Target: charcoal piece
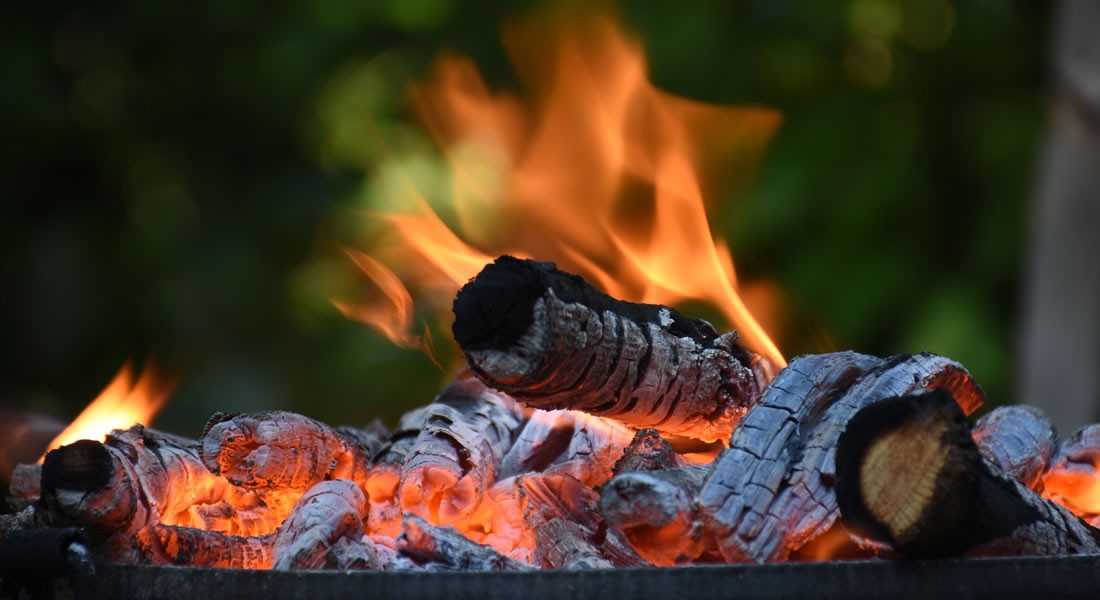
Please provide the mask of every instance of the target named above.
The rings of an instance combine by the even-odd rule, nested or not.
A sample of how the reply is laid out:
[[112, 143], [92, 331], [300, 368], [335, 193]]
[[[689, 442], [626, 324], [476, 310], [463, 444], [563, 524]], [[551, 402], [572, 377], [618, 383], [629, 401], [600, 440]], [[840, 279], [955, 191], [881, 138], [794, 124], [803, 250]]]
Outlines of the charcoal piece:
[[368, 450], [355, 438], [311, 418], [285, 411], [266, 411], [248, 414], [215, 414], [208, 422], [201, 441], [201, 455], [203, 463], [211, 472], [223, 476], [236, 485], [256, 491], [268, 506], [284, 518], [303, 493], [318, 482], [328, 479], [348, 479], [364, 486], [371, 462]]
[[316, 484], [301, 497], [279, 529], [275, 537], [273, 569], [280, 570], [323, 569], [379, 569], [380, 563], [371, 541], [364, 541], [364, 521], [367, 510], [367, 499], [362, 490], [350, 480], [331, 480]]
[[42, 468], [40, 464], [16, 464], [12, 471], [9, 487], [11, 495], [8, 499], [9, 506], [14, 510], [19, 511], [34, 503], [40, 498], [41, 492], [40, 484]]
[[1100, 525], [1100, 424], [1092, 424], [1082, 428], [1061, 443], [1042, 477], [1042, 483], [1045, 496], [1065, 506], [1095, 524]]
[[[273, 561], [275, 534], [268, 534], [261, 536], [237, 536], [215, 531], [207, 531], [189, 527], [157, 524], [153, 524], [142, 528], [133, 535], [131, 540], [124, 536], [115, 535], [105, 547], [119, 550], [111, 558], [117, 562], [129, 562], [141, 564], [248, 569], [270, 569]], [[125, 552], [121, 550], [128, 540], [132, 543], [132, 552]]]
[[1003, 471], [978, 450], [964, 414], [948, 390], [936, 389], [884, 400], [864, 407], [850, 420], [838, 443], [836, 493], [845, 522], [865, 535], [887, 543], [906, 556], [926, 558], [962, 555], [1063, 555], [1100, 553], [1100, 530], [1092, 528], [1063, 507], [1043, 498]]
[[1040, 408], [1029, 406], [1004, 406], [996, 408], [978, 420], [973, 432], [973, 436], [979, 450], [1004, 472], [1016, 478], [1028, 488], [1037, 489], [1057, 446], [1057, 436], [1052, 424]]
[[373, 461], [363, 490], [368, 494], [369, 508], [367, 523], [367, 530], [371, 535], [392, 539], [400, 534], [403, 512], [397, 492], [406, 460], [414, 447], [429, 415], [426, 407], [419, 407], [404, 414], [388, 440], [379, 450]]
[[634, 438], [634, 431], [615, 420], [593, 416], [577, 411], [556, 410], [552, 411], [534, 410], [514, 443], [502, 460], [498, 479], [534, 472], [569, 475], [590, 486], [602, 485], [611, 475], [613, 465]]
[[928, 353], [884, 359], [848, 352], [797, 357], [773, 382], [758, 405], [744, 418], [732, 435], [729, 448], [715, 463], [699, 494], [700, 511], [709, 535], [713, 537], [724, 560], [731, 562], [779, 562], [809, 541], [828, 530], [838, 517], [834, 488], [836, 441], [849, 419], [862, 407], [887, 398], [933, 388], [947, 388], [967, 414], [977, 409], [985, 396], [959, 363]]
[[628, 447], [624, 451], [613, 467], [613, 473], [617, 475], [627, 472], [638, 471], [654, 471], [679, 467], [685, 464], [683, 460], [676, 452], [671, 444], [660, 436], [659, 432], [653, 429], [644, 429], [638, 431]]
[[602, 556], [596, 547], [587, 540], [587, 532], [578, 524], [561, 518], [555, 518], [546, 522], [538, 529], [534, 553], [535, 563], [543, 568], [566, 569], [599, 569], [614, 568], [613, 564]]
[[477, 510], [500, 468], [502, 459], [515, 440], [523, 421], [522, 409], [506, 396], [490, 389], [469, 373], [460, 373], [425, 409], [425, 419], [416, 440], [407, 453], [396, 492], [403, 510], [427, 518], [433, 523], [446, 525], [464, 521]]
[[491, 547], [473, 542], [451, 527], [437, 527], [414, 515], [407, 515], [403, 522], [403, 531], [398, 540], [398, 552], [419, 564], [434, 564], [440, 568], [467, 571], [529, 570], [532, 566], [513, 560], [499, 553]]
[[697, 495], [710, 468], [705, 465], [626, 472], [618, 474], [602, 487], [599, 508], [600, 514], [611, 528], [621, 531], [637, 553], [653, 564], [663, 566], [691, 563], [698, 558], [714, 543], [705, 537], [706, 532], [699, 517], [696, 502]]
[[534, 408], [579, 410], [598, 416], [612, 417], [638, 428], [652, 427], [666, 433], [709, 441], [726, 440], [735, 425], [758, 398], [773, 369], [767, 361], [736, 343], [736, 332], [720, 335], [706, 322], [689, 320], [671, 308], [618, 301], [596, 290], [579, 277], [559, 271], [551, 264], [502, 256], [462, 288], [454, 301], [455, 324], [452, 330], [474, 373], [487, 384]]
[[[42, 469], [42, 498], [40, 504], [43, 518], [52, 525], [76, 525], [84, 528], [94, 537], [132, 533], [143, 527], [159, 523], [169, 525], [200, 526], [233, 534], [257, 535], [273, 531], [280, 521], [253, 492], [236, 487], [224, 478], [213, 474], [199, 460], [195, 442], [135, 425], [129, 429], [110, 432], [104, 443], [82, 440], [47, 453]], [[226, 517], [208, 522], [200, 514], [202, 507], [217, 507]]]

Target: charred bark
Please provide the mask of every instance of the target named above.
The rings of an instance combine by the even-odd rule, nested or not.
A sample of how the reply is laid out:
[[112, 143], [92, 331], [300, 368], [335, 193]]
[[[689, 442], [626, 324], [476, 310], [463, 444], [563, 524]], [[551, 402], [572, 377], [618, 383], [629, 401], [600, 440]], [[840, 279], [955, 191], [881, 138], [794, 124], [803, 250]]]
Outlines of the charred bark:
[[444, 389], [426, 409], [424, 422], [415, 442], [410, 448], [401, 471], [401, 479], [396, 492], [403, 510], [429, 519], [434, 523], [446, 525], [464, 520], [477, 510], [500, 468], [503, 457], [513, 443], [522, 423], [521, 409], [508, 397], [489, 389], [473, 376], [463, 373]]
[[377, 569], [381, 566], [373, 543], [368, 539], [364, 542], [364, 521], [367, 511], [367, 499], [362, 490], [350, 480], [332, 480], [318, 483], [302, 496], [280, 528], [275, 538], [273, 568], [279, 570], [320, 569]]
[[619, 473], [601, 488], [600, 513], [610, 527], [622, 532], [635, 550], [650, 563], [661, 566], [690, 563], [699, 558], [714, 542], [705, 536], [706, 532], [698, 514], [696, 498], [709, 469], [704, 465]]
[[502, 460], [500, 479], [533, 472], [549, 474], [567, 474], [590, 486], [600, 486], [611, 476], [613, 465], [633, 439], [634, 431], [616, 421], [575, 411], [551, 411], [535, 410], [525, 424], [516, 441]]
[[201, 461], [212, 473], [223, 476], [236, 485], [256, 491], [268, 506], [284, 518], [303, 493], [317, 483], [327, 479], [347, 479], [365, 486], [370, 463], [369, 451], [354, 437], [308, 417], [284, 411], [268, 411], [248, 414], [215, 414], [208, 422], [201, 441]]
[[836, 441], [848, 420], [861, 408], [884, 399], [932, 388], [945, 388], [951, 392], [967, 414], [979, 407], [985, 396], [960, 364], [932, 354], [900, 356], [885, 360], [850, 352], [798, 357], [773, 381], [758, 405], [748, 413], [731, 436], [730, 448], [717, 460], [699, 495], [699, 505], [708, 533], [713, 536], [724, 559], [730, 562], [765, 562], [785, 560], [790, 553], [829, 529], [839, 516], [833, 486], [835, 476], [834, 453]]
[[885, 542], [905, 555], [915, 557], [939, 557], [965, 554], [980, 555], [1055, 555], [1100, 553], [1100, 530], [1093, 529], [1063, 507], [1046, 500], [998, 468], [977, 449], [965, 416], [949, 391], [940, 389], [891, 399], [863, 408], [851, 419], [839, 441], [837, 452], [837, 497], [845, 522], [871, 537]]
[[973, 431], [974, 440], [982, 454], [1007, 474], [1014, 477], [1030, 489], [1037, 490], [1041, 487], [1041, 479], [1057, 447], [1057, 436], [1052, 423], [1039, 408], [1027, 406], [1003, 406], [997, 408], [978, 420]]
[[433, 564], [441, 568], [468, 571], [528, 570], [531, 566], [504, 556], [491, 547], [471, 541], [452, 527], [437, 527], [414, 515], [407, 515], [404, 521], [402, 534], [398, 539], [398, 552], [419, 564]]
[[[133, 556], [123, 554], [125, 561], [143, 564], [250, 569], [268, 569], [272, 567], [275, 533], [261, 536], [236, 536], [214, 531], [206, 531], [189, 527], [154, 524], [138, 530], [133, 536]], [[119, 536], [115, 543], [121, 547], [125, 540]]]
[[618, 301], [596, 290], [579, 277], [556, 270], [552, 264], [502, 256], [461, 289], [454, 302], [454, 334], [473, 371], [491, 387], [504, 391], [528, 406], [545, 409], [573, 409], [620, 420], [636, 427], [651, 427], [667, 433], [711, 441], [727, 439], [733, 427], [754, 403], [770, 378], [771, 364], [736, 343], [736, 332], [720, 335], [707, 322], [687, 319], [671, 308]]
[[401, 530], [402, 509], [397, 494], [397, 488], [401, 480], [403, 466], [414, 447], [428, 417], [427, 407], [420, 407], [404, 414], [389, 439], [380, 449], [372, 465], [365, 488], [369, 501], [369, 512], [367, 520], [367, 530], [371, 535], [388, 538], [396, 538]]
[[1041, 478], [1045, 495], [1085, 518], [1095, 526], [1100, 526], [1100, 454], [1100, 424], [1094, 424], [1082, 428], [1061, 443], [1048, 468]]

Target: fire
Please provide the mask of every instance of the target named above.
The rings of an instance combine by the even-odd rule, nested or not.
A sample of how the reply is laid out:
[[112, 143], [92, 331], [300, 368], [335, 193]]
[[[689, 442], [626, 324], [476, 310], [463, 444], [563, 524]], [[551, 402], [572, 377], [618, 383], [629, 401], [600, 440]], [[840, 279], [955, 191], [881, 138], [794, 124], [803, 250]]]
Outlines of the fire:
[[416, 345], [411, 318], [415, 290], [430, 288], [436, 297], [448, 298], [497, 254], [554, 261], [564, 270], [575, 272], [613, 296], [637, 302], [672, 304], [689, 299], [710, 303], [740, 332], [742, 342], [781, 367], [785, 358], [742, 302], [728, 246], [710, 232], [704, 164], [719, 164], [725, 173], [748, 171], [781, 122], [777, 112], [763, 108], [720, 107], [687, 100], [659, 90], [647, 80], [643, 50], [605, 15], [551, 19], [552, 25], [524, 22], [505, 29], [504, 40], [524, 88], [522, 94], [492, 91], [469, 60], [447, 54], [439, 58], [429, 77], [412, 91], [413, 105], [446, 156], [445, 185], [418, 185], [410, 173], [402, 198], [387, 197], [387, 203], [405, 202], [407, 210], [372, 215], [390, 225], [391, 237], [352, 258], [384, 298], [361, 307], [342, 300], [336, 304], [345, 315], [369, 323], [403, 346]]
[[[46, 452], [82, 439], [102, 440], [107, 433], [115, 429], [125, 429], [137, 423], [148, 424], [169, 398], [171, 389], [152, 367], [147, 367], [136, 380], [132, 366], [126, 362], [99, 396], [84, 409], [73, 422], [52, 440]], [[39, 462], [46, 456], [44, 452]]]

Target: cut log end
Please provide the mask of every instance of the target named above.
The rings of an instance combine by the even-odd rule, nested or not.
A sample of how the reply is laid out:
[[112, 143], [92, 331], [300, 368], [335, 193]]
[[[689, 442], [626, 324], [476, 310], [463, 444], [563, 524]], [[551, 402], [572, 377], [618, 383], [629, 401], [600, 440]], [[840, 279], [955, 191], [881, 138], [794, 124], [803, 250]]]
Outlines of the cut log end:
[[949, 392], [937, 389], [925, 393], [887, 400], [866, 408], [853, 418], [840, 438], [837, 453], [838, 503], [843, 514], [850, 523], [889, 543], [901, 552], [916, 556], [959, 554], [967, 541], [957, 534], [958, 528], [974, 515], [977, 480], [974, 472], [981, 459], [972, 439], [964, 416]]
[[109, 452], [102, 443], [91, 440], [80, 440], [71, 444], [63, 446], [48, 453], [44, 459], [41, 482], [43, 489], [52, 491], [63, 490], [90, 492], [101, 490], [111, 482], [114, 471], [113, 462]]

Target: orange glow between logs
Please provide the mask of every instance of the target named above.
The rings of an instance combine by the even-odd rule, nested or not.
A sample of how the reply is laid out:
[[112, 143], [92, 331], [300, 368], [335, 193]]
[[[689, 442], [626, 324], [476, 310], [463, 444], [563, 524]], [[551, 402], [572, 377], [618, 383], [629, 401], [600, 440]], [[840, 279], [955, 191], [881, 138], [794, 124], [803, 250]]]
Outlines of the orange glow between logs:
[[[171, 392], [171, 385], [158, 375], [152, 367], [147, 367], [136, 380], [132, 366], [127, 362], [119, 371], [114, 378], [95, 400], [86, 407], [50, 444], [46, 452], [82, 439], [102, 440], [111, 430], [128, 428], [136, 423], [149, 424], [157, 412], [163, 407]], [[46, 456], [44, 452], [39, 462]]]
[[[405, 212], [371, 215], [390, 225], [392, 236], [352, 258], [381, 294], [381, 300], [360, 305], [336, 301], [343, 314], [371, 325], [402, 346], [417, 346], [410, 319], [417, 291], [427, 289], [448, 299], [495, 256], [505, 254], [554, 262], [563, 270], [578, 273], [608, 294], [630, 301], [669, 304], [690, 300], [711, 303], [740, 334], [743, 343], [781, 367], [787, 362], [742, 301], [728, 246], [711, 233], [705, 199], [711, 170], [739, 176], [750, 172], [781, 121], [777, 111], [764, 108], [715, 106], [680, 98], [657, 89], [647, 79], [644, 52], [606, 16], [558, 17], [506, 27], [503, 39], [524, 90], [512, 94], [490, 89], [471, 61], [448, 54], [440, 57], [428, 78], [412, 90], [413, 106], [446, 155], [446, 199], [430, 195], [409, 178], [408, 198], [387, 200], [412, 206]], [[433, 206], [450, 216], [448, 225]]]

